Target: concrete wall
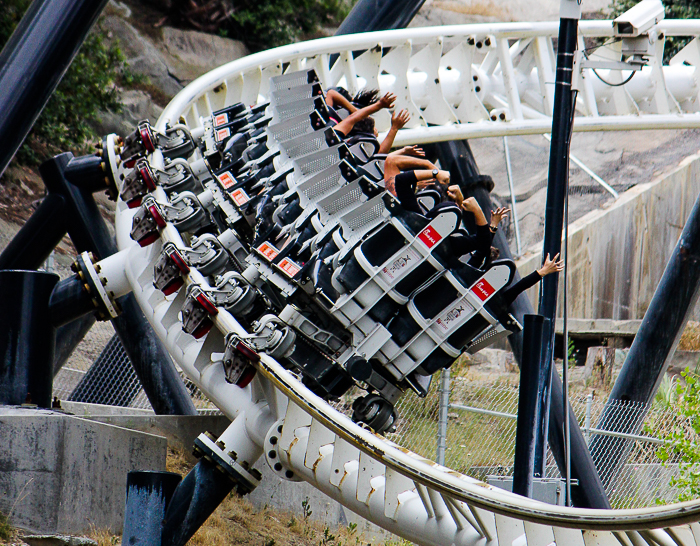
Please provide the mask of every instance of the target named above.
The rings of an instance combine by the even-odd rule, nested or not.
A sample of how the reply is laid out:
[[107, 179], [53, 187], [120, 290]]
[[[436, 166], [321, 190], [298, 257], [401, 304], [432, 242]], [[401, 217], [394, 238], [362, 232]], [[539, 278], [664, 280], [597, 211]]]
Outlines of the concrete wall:
[[[697, 197], [700, 193], [700, 154], [686, 158], [674, 171], [655, 181], [633, 187], [608, 206], [591, 212], [569, 226], [569, 316], [580, 318], [641, 319], [647, 309], [665, 266]], [[531, 248], [518, 262], [518, 269], [523, 276], [540, 266], [542, 247], [540, 243]], [[537, 310], [538, 286], [527, 292]], [[560, 317], [564, 283], [560, 279], [559, 312]]]
[[43, 533], [85, 533], [92, 527], [109, 529], [116, 533], [122, 531], [127, 472], [140, 469], [165, 470], [167, 442], [165, 438], [50, 411], [20, 408], [2, 407], [0, 411], [0, 511], [9, 515], [12, 525], [34, 532]]
[[[282, 480], [269, 467], [263, 457], [254, 466], [264, 475], [261, 484], [246, 498], [258, 509], [268, 507], [281, 512], [292, 514], [299, 519], [303, 517], [302, 503], [307, 500], [312, 513], [311, 518], [327, 525], [332, 529], [352, 523], [357, 524], [358, 533], [364, 534], [365, 540], [390, 538], [394, 536], [356, 515], [305, 482], [293, 482]], [[210, 431], [218, 437], [230, 423], [228, 418], [222, 415], [216, 416], [203, 415], [197, 416], [156, 416], [152, 412], [72, 402], [63, 402], [65, 409], [91, 420], [158, 435], [166, 438], [168, 446], [181, 448], [188, 455], [191, 451], [194, 440], [201, 432]], [[123, 502], [119, 506], [119, 514], [122, 514]], [[190, 459], [193, 464], [196, 460], [191, 455]]]

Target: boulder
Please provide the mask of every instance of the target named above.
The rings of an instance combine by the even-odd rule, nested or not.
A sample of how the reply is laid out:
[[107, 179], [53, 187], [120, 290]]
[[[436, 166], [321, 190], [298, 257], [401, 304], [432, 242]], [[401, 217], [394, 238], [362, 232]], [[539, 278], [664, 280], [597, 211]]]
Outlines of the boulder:
[[212, 70], [224, 64], [248, 55], [248, 51], [245, 45], [239, 41], [194, 31], [163, 27], [162, 40], [159, 47], [171, 75], [177, 79], [181, 84], [185, 85], [203, 74]]
[[102, 25], [111, 40], [118, 40], [119, 46], [126, 58], [128, 64], [133, 72], [147, 77], [151, 84], [157, 88], [164, 94], [171, 97], [178, 93], [183, 86], [178, 79], [171, 74], [168, 66], [161, 53], [151, 40], [139, 33], [137, 29], [119, 15], [108, 15], [102, 20]]
[[121, 96], [122, 110], [120, 113], [106, 112], [100, 112], [100, 121], [93, 126], [98, 135], [105, 135], [111, 133], [115, 133], [123, 136], [128, 134], [133, 131], [137, 123], [142, 120], [147, 119], [155, 123], [163, 109], [155, 103], [147, 93], [139, 90], [121, 90]]

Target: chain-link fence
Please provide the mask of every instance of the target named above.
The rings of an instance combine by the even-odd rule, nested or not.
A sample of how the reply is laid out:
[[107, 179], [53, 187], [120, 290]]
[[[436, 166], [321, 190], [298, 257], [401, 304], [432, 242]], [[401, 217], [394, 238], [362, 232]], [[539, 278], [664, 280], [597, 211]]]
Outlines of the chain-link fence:
[[[512, 471], [518, 394], [517, 386], [470, 382], [461, 378], [453, 378], [448, 393], [443, 393], [436, 375], [429, 395], [422, 399], [408, 392], [398, 403], [396, 431], [389, 435], [393, 441], [430, 459], [443, 461], [446, 466], [480, 479], [493, 475], [511, 475]], [[645, 428], [654, 432], [656, 438], [642, 434], [642, 438], [626, 437], [621, 442], [601, 442], [595, 460], [614, 507], [633, 507], [673, 500], [678, 493], [668, 486], [668, 480], [678, 470], [674, 460], [661, 466], [655, 452], [676, 418], [671, 412], [651, 407], [644, 421]], [[114, 337], [115, 331], [110, 323], [95, 323], [54, 379], [54, 395], [60, 399], [126, 406], [150, 410], [150, 405], [128, 360]], [[497, 183], [492, 196], [501, 204], [518, 203], [522, 249], [542, 237], [543, 219], [541, 197], [546, 184], [543, 170], [550, 143], [540, 137], [514, 137], [509, 140], [508, 158], [512, 172], [505, 173], [505, 139], [486, 139], [475, 147], [485, 172], [494, 172]], [[573, 164], [571, 175], [571, 221], [593, 208], [598, 208], [612, 196], [582, 165]], [[604, 406], [604, 400], [573, 397], [573, 409], [588, 441], [594, 442], [604, 434], [595, 428]], [[0, 203], [0, 250], [7, 245], [30, 214], [33, 198], [12, 205], [16, 210], [10, 214], [4, 202]], [[66, 239], [45, 266], [64, 279], [71, 274], [69, 267], [76, 253]], [[629, 421], [637, 423], [648, 407], [627, 405], [611, 408], [613, 429]], [[220, 411], [188, 380], [183, 378], [197, 408], [208, 413]], [[513, 248], [517, 242], [515, 235], [515, 213], [505, 228]], [[619, 457], [621, 453], [627, 457], [625, 464], [614, 468], [603, 464], [613, 456]], [[547, 476], [560, 476], [550, 453], [547, 465]], [[347, 411], [353, 397], [351, 392], [338, 407]], [[105, 200], [101, 204], [106, 211], [112, 204]], [[616, 190], [623, 191], [627, 186], [614, 185]], [[480, 144], [485, 150], [479, 153]]]
[[[427, 397], [422, 399], [410, 394], [403, 397], [397, 406], [398, 419], [395, 432], [388, 436], [391, 440], [429, 459], [444, 462], [445, 466], [481, 480], [493, 475], [512, 476], [518, 401], [518, 385], [474, 385], [462, 378], [455, 378], [438, 388], [436, 384]], [[671, 477], [678, 474], [678, 461], [673, 459], [662, 464], [656, 452], [679, 418], [671, 408], [649, 407], [643, 404], [617, 401], [608, 408], [610, 430], [624, 430], [627, 425], [643, 424], [643, 430], [636, 434], [622, 434], [596, 428], [607, 401], [588, 395], [575, 395], [570, 399], [573, 412], [589, 445], [597, 437], [616, 438], [618, 442], [598, 443], [604, 448], [594, 452], [594, 459], [612, 505], [616, 508], [631, 508], [671, 502], [678, 497], [678, 491], [668, 485]], [[562, 477], [549, 450], [546, 468], [547, 477]], [[441, 396], [446, 385], [449, 389], [449, 405], [441, 404]], [[609, 464], [611, 460], [617, 462], [623, 455], [627, 455], [626, 463], [616, 466]], [[440, 445], [445, 446], [442, 454]]]

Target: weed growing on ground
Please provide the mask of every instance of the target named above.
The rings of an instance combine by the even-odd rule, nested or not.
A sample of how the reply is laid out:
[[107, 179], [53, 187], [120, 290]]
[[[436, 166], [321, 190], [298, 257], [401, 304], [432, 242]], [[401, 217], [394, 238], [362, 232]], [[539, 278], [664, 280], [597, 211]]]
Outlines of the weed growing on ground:
[[4, 541], [8, 541], [13, 539], [16, 535], [15, 531], [8, 521], [7, 516], [0, 512], [0, 540]]

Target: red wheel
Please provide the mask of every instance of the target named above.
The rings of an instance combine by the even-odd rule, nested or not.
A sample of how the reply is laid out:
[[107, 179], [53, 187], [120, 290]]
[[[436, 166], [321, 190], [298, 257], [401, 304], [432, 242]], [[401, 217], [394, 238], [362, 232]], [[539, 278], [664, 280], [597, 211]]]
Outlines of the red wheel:
[[144, 125], [139, 128], [140, 130], [140, 134], [142, 142], [146, 150], [150, 153], [155, 152], [155, 146], [152, 135], [151, 130], [149, 125]]

